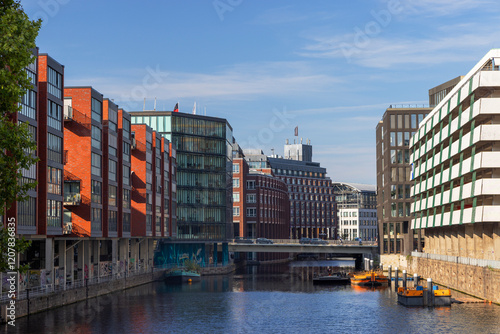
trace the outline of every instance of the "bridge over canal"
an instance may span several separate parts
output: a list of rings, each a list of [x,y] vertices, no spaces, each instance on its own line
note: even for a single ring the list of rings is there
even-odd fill
[[[257,243],[253,240],[241,240],[229,242],[228,247],[230,252],[276,252],[283,253],[306,254],[329,254],[334,257],[350,257],[355,258],[357,263],[363,261],[363,258],[375,259],[378,255],[378,246],[377,242],[369,242],[347,241],[341,242],[337,240],[333,241],[329,241],[325,244],[301,244],[298,240],[280,239],[274,239],[272,244]]]

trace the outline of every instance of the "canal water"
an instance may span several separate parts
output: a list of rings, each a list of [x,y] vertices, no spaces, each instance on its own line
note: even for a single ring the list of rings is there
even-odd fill
[[[201,282],[182,285],[170,285],[158,282],[63,307],[16,320],[16,327],[0,327],[0,332],[17,333],[118,333],[313,333],[500,333],[500,306],[487,304],[454,304],[450,307],[434,308],[408,308],[397,304],[395,292],[388,288],[372,289],[366,288],[315,286],[312,281],[313,276],[326,271],[327,267],[337,270],[349,271],[354,264],[350,261],[306,261],[277,265],[263,265],[245,268],[231,275],[203,277]]]

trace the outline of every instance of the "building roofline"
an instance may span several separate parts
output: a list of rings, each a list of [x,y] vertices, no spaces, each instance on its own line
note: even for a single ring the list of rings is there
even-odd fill
[[[452,96],[458,92],[462,88],[464,83],[468,82],[474,75],[482,69],[491,58],[496,58],[500,57],[500,48],[494,48],[487,52],[480,61],[476,63],[472,69],[464,76],[462,78],[455,86],[433,109],[423,120],[420,124],[425,124],[430,118],[434,116],[436,112],[444,106],[449,100],[448,96]]]
[[[376,185],[362,184],[358,183],[344,182],[332,182],[332,186],[337,185],[346,185],[357,190],[361,192],[376,192],[377,188]]]
[[[179,115],[182,117],[186,117],[196,119],[200,119],[224,122],[230,127],[231,131],[233,131],[233,129],[228,120],[224,118],[194,114],[180,112],[166,111],[153,111],[149,110],[147,111],[129,111],[129,113],[133,116],[166,116]]]
[[[50,58],[51,61],[56,63],[62,67],[65,68],[63,67],[65,66],[56,60],[51,56],[47,53],[38,53],[38,57],[42,56],[46,56],[46,57]]]

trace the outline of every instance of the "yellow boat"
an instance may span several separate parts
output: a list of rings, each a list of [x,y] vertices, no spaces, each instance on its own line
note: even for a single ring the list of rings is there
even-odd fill
[[[358,275],[353,275],[351,278],[351,284],[353,285],[364,286],[378,286],[386,284],[388,284],[388,277],[373,271],[370,271],[370,272]]]
[[[433,296],[432,301],[427,300],[428,298],[424,296],[428,290],[422,286],[418,286],[414,288],[410,287],[406,288],[402,287],[399,287],[397,292],[398,298],[398,303],[407,306],[451,306],[451,289],[438,289],[437,287],[433,289]]]

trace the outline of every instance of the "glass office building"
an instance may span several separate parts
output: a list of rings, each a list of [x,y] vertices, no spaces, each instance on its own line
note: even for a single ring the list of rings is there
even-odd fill
[[[172,142],[177,151],[177,238],[184,240],[201,240],[222,241],[232,237],[232,128],[226,119],[197,115],[175,112],[153,111],[131,112],[133,124],[147,124],[167,139]]]

